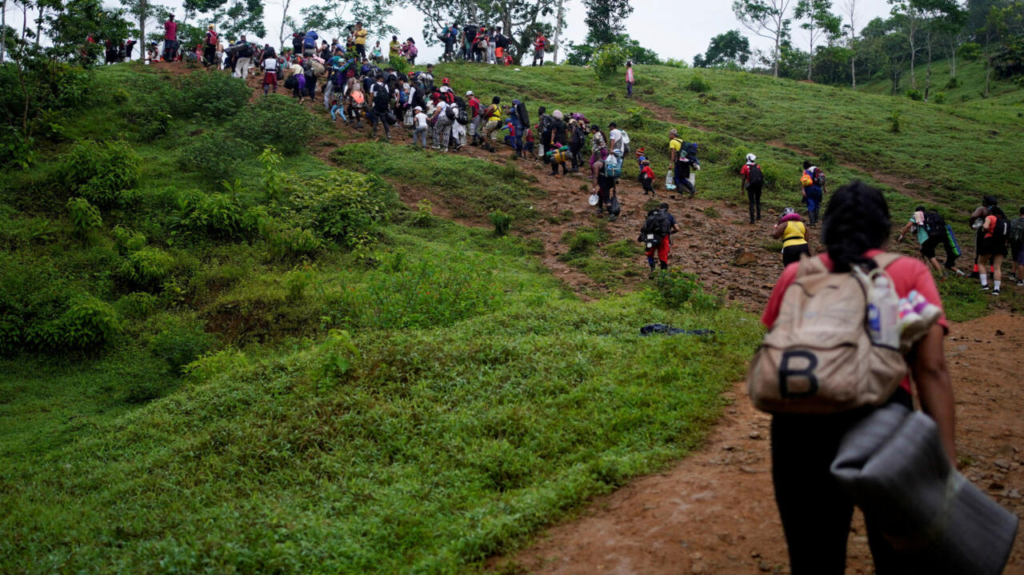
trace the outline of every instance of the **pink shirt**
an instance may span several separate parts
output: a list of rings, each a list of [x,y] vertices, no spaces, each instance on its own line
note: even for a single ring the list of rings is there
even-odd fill
[[[626,81],[628,82],[632,82],[634,81],[633,72],[632,68],[627,68],[626,73]]]
[[[930,271],[924,263],[916,259],[902,256],[886,269],[892,279],[898,296],[903,299],[912,291],[916,290],[929,302],[942,308],[942,305],[938,290]],[[771,328],[778,316],[785,291],[795,279],[799,263],[794,263],[787,266],[775,286],[761,319],[766,327]],[[828,269],[832,270],[832,263],[827,253],[816,256],[821,259]],[[908,376],[901,383],[901,387],[910,392],[910,381]],[[938,320],[948,334],[948,323],[944,315]],[[883,253],[881,250],[872,250],[864,254],[870,257]]]

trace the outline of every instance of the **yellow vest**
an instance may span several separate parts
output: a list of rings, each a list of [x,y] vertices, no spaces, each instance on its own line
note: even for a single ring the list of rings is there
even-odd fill
[[[806,232],[806,228],[802,221],[789,221],[782,235],[783,241],[783,247],[803,245],[808,243],[805,238]]]

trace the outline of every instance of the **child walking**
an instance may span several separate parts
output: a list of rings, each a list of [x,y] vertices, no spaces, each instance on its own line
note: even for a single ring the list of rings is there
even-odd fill
[[[627,97],[632,98],[633,93],[634,75],[633,76],[632,61],[627,61],[626,77],[627,91]]]

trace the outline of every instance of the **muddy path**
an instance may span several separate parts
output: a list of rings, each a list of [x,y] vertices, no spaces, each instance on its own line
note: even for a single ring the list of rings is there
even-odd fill
[[[561,574],[625,573],[757,574],[789,572],[783,534],[774,501],[770,473],[769,416],[753,410],[742,385],[737,384],[727,396],[733,401],[703,448],[661,474],[641,477],[619,491],[593,501],[577,520],[552,527],[531,547],[514,556],[491,560],[490,567],[518,568],[521,572]],[[1024,515],[1024,429],[1020,424],[1024,409],[1024,391],[1015,378],[1024,365],[1024,316],[1000,313],[954,326],[945,346],[956,393],[957,445],[965,476],[1018,516]],[[862,520],[858,515],[850,534],[847,573],[867,574],[874,573]],[[1005,575],[1024,575],[1024,530],[1019,534]]]

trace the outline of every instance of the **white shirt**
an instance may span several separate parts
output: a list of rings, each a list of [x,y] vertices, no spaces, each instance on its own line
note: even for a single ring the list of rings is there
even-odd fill
[[[611,149],[613,152],[617,150],[622,150],[623,148],[622,132],[618,129],[612,129],[609,135],[611,147]]]
[[[428,128],[428,124],[427,122],[428,118],[426,114],[421,111],[415,115],[414,119],[416,128]]]
[[[278,64],[276,58],[268,58],[264,60],[264,68],[266,72],[277,72],[277,68]]]

